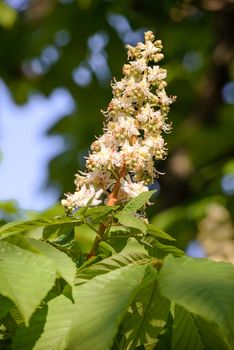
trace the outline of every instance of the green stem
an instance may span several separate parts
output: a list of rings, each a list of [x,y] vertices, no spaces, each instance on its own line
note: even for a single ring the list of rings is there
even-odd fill
[[[106,227],[105,223],[100,223],[99,229],[94,241],[92,247],[88,256],[88,260],[89,259],[96,255],[96,252],[98,245],[102,239],[105,233]]]

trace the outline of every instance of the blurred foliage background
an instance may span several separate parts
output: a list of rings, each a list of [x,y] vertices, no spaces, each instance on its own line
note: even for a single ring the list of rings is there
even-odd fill
[[[173,123],[173,133],[166,135],[169,152],[167,160],[157,164],[158,170],[164,173],[155,184],[158,189],[156,203],[149,211],[152,221],[176,237],[180,247],[185,248],[196,236],[202,244],[206,254],[218,258],[232,259],[233,252],[234,178],[234,0],[166,0],[162,1],[142,0],[18,0],[0,1],[0,76],[6,84],[18,104],[25,103],[31,93],[37,91],[47,96],[57,88],[62,86],[70,92],[76,104],[76,109],[72,115],[66,115],[48,131],[48,135],[62,135],[66,145],[65,150],[50,162],[48,184],[56,186],[62,198],[64,192],[74,191],[74,173],[84,168],[84,158],[94,137],[102,132],[103,118],[100,109],[105,110],[111,98],[110,82],[112,77],[121,78],[121,68],[126,59],[125,43],[134,44],[142,39],[144,30],[151,30],[163,41],[165,58],[163,64],[168,71],[168,93],[177,96],[177,102],[173,105],[169,116]],[[7,214],[7,204],[4,209]]]

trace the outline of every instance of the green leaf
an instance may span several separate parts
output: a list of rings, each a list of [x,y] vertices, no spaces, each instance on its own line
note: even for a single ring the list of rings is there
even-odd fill
[[[128,241],[128,238],[132,236],[132,233],[130,232],[130,228],[125,227],[120,225],[116,225],[111,227],[108,233],[107,243],[111,245],[115,250],[117,252],[121,252],[124,248],[126,245]]]
[[[52,244],[61,248],[62,249],[66,247],[68,247],[70,248],[74,243],[75,230],[69,230],[68,233],[65,229],[65,232],[61,232],[61,234],[56,238],[51,240]],[[77,227],[79,227],[78,225]],[[76,227],[75,228],[76,230]]]
[[[9,299],[5,297],[0,295],[0,319],[2,319],[11,309],[13,305],[13,303]]]
[[[24,326],[21,326],[17,328],[14,338],[12,343],[11,350],[30,350],[34,349],[34,346],[37,340],[40,336],[43,331],[44,325],[45,325],[46,317],[48,310],[48,306],[44,304],[44,305],[36,310],[32,316],[30,320],[29,325],[28,327]]]
[[[121,253],[114,255],[103,260],[95,264],[83,269],[78,270],[77,276],[76,279],[76,284],[78,284],[86,282],[94,277],[98,275],[107,273],[113,270],[118,269],[131,264],[144,264],[151,261],[147,255],[143,253],[133,252],[121,252]]]
[[[101,241],[98,245],[97,254],[99,254],[104,258],[106,258],[114,254],[116,254],[116,252],[113,247],[106,242],[105,241]]]
[[[175,241],[175,238],[171,237],[171,236],[160,229],[151,224],[148,224],[147,227],[147,233],[148,233],[153,236],[159,239],[163,239],[171,241]]]
[[[147,235],[147,236],[140,239],[139,240],[140,242],[144,244],[145,248],[148,252],[150,256],[153,256],[159,258],[163,258],[169,254],[171,253],[175,256],[177,256],[179,257],[184,255],[185,253],[181,250],[175,246],[174,246],[163,244],[157,241],[154,237],[150,236]]]
[[[13,307],[10,312],[10,313],[12,317],[18,326],[19,325],[24,325],[24,321],[22,316],[18,309],[14,306]]]
[[[48,239],[54,239],[62,235],[70,235],[71,232],[77,224],[78,223],[66,223],[57,225],[52,225],[46,226],[43,230],[43,239],[47,240]]]
[[[90,208],[87,210],[86,217],[88,217],[91,219],[92,223],[100,223],[100,221],[105,220],[108,215],[115,210],[118,209],[118,206],[111,206],[113,207],[107,206],[98,206],[96,207]]]
[[[33,253],[40,254],[40,252],[36,247],[32,245],[28,238],[24,236],[21,234],[15,234],[15,235],[7,237],[5,240],[6,241],[9,243],[13,244],[18,247],[32,252]]]
[[[123,321],[121,329],[125,336],[124,348],[128,350],[133,350],[137,348],[137,346],[149,344],[154,344],[156,338],[161,331],[164,326],[165,326],[170,308],[170,304],[168,300],[159,294],[158,286],[158,282],[154,280],[154,282],[147,286],[143,289],[137,294],[136,298],[132,304],[127,315]]]
[[[69,299],[62,295],[61,295],[53,299],[48,302],[48,311],[44,328],[43,332],[33,348],[33,350],[63,350],[67,349],[68,340],[68,336],[72,323],[72,314],[73,304]]]
[[[117,237],[111,237],[111,239],[107,239],[107,243],[112,247],[114,248],[114,249],[117,253],[122,251],[126,245],[128,240],[128,237],[121,237],[115,236]]]
[[[111,226],[109,230],[109,236],[113,236],[123,234],[121,235],[129,234],[130,230],[127,228],[121,225],[120,225],[114,224],[116,225]]]
[[[15,235],[7,238],[7,241],[19,247],[30,251],[38,254],[43,254],[54,261],[57,269],[58,274],[69,284],[72,286],[73,285],[76,271],[76,266],[74,262],[69,258],[67,254],[52,246],[52,245],[42,241],[31,238],[26,238],[21,235]]]
[[[22,221],[10,223],[5,225],[0,228],[0,239],[3,239],[11,235],[17,234],[17,233],[31,230],[40,227],[52,225],[58,225],[66,223],[72,223],[79,224],[80,220],[65,216],[59,216],[61,217],[57,217],[26,221]]]
[[[118,220],[121,225],[136,229],[140,231],[145,234],[146,234],[147,225],[146,227],[146,225],[141,219],[134,216],[133,215],[121,212],[121,213],[116,214],[115,216]]]
[[[132,302],[137,292],[139,286],[144,278],[147,265],[131,265],[110,272],[104,275],[97,276],[88,282],[77,287],[74,298],[75,302],[74,309],[74,316],[70,336],[70,340],[67,349],[72,350],[79,348],[79,350],[95,349],[96,350],[106,350],[110,349],[122,318],[127,309],[128,305]]]
[[[183,308],[177,305],[175,306],[174,319],[173,333],[172,340],[172,350],[185,350],[189,349],[198,350],[230,350],[230,348],[226,342],[223,336],[215,324],[209,322],[187,311]]]
[[[136,197],[130,200],[124,207],[121,212],[131,212],[133,213],[140,209],[148,202],[151,197],[156,191],[154,190],[150,191],[147,191],[140,194]]]
[[[78,227],[75,228],[75,240],[78,244],[79,247],[83,253],[89,253],[91,249],[93,242],[96,236],[96,232],[86,224],[83,224]]]
[[[33,239],[29,239],[29,242],[37,249],[46,256],[52,260],[53,260],[56,266],[57,270],[60,275],[66,282],[72,286],[73,285],[76,272],[76,266],[74,262],[64,253],[47,243],[42,241]]]
[[[151,350],[172,350],[171,344],[172,340],[173,322],[173,318],[171,312],[170,312],[168,316],[167,322],[166,325],[162,331],[158,336],[156,346]]]
[[[228,263],[216,262],[206,259],[197,259],[186,257],[176,258],[168,256],[159,274],[159,282],[161,294],[169,299],[183,307],[188,311],[196,314],[208,320],[215,322],[226,335],[232,347],[234,347],[234,300],[233,296],[234,286],[234,266]]]
[[[32,253],[6,242],[0,241],[0,293],[12,300],[21,313],[26,324],[27,325],[32,314],[54,284],[56,276],[56,267],[53,261],[44,256]]]

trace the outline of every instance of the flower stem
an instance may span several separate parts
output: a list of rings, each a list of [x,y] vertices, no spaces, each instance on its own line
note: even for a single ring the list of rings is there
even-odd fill
[[[125,165],[124,165],[119,174],[119,177],[114,186],[112,191],[109,195],[108,197],[107,206],[114,206],[117,200],[117,196],[120,188],[120,184],[121,178],[124,178],[126,174],[126,169]]]

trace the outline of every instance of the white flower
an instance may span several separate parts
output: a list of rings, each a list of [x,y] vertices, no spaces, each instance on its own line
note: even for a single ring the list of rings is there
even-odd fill
[[[89,185],[93,185],[97,188],[100,188],[105,189],[113,185],[114,181],[111,177],[111,173],[109,172],[103,171],[99,169],[98,170],[91,172],[86,173],[82,173],[82,176],[78,174],[77,173],[75,183],[77,187],[77,189],[81,187],[84,184]]]
[[[94,171],[95,170],[100,169],[105,170],[110,169],[116,167],[120,167],[122,164],[122,159],[120,154],[117,150],[109,148],[102,144],[100,152],[90,154],[86,162],[87,167]]]
[[[164,69],[162,69],[158,66],[148,67],[148,78],[149,82],[153,82],[160,81],[166,79],[167,75],[167,71]]]
[[[113,111],[115,116],[116,112],[127,112],[130,110],[128,109],[133,110],[132,105],[132,97],[130,98],[126,98],[126,95],[125,98],[120,98],[122,97],[117,98],[113,98],[110,103],[108,107],[108,112],[113,114]]]
[[[145,43],[137,43],[136,47],[128,46],[128,55],[129,63],[124,65],[123,70],[124,77],[119,81],[114,80],[112,84],[113,97],[104,115],[106,119],[103,129],[104,133],[92,143],[90,153],[86,160],[87,171],[76,175],[76,190],[74,194],[68,194],[66,199],[62,200],[62,204],[70,210],[85,205],[92,199],[92,206],[101,203],[101,193],[105,203],[112,206],[116,201],[120,203],[135,197],[142,192],[148,191],[146,184],[152,182],[157,172],[154,166],[154,161],[165,157],[166,153],[165,144],[161,133],[170,131],[170,124],[166,123],[167,116],[170,104],[174,101],[175,97],[168,97],[165,90],[167,71],[155,64],[163,58],[162,49],[162,44],[160,40],[155,41],[153,33],[149,31],[145,33]]]
[[[118,124],[117,124],[120,128],[121,129],[126,130],[127,135],[130,136],[134,135],[138,135],[140,134],[139,131],[135,125],[135,119],[131,117],[121,116],[118,119]]]
[[[173,101],[173,98],[168,97],[164,89],[157,91],[158,96],[160,100],[160,102],[161,104],[166,106],[170,105]]]
[[[151,107],[149,103],[146,104],[146,105],[141,108],[140,113],[136,115],[137,120],[142,123],[146,123],[151,120],[153,119],[154,109],[152,108]]]
[[[143,57],[148,58],[153,55],[159,52],[161,50],[155,46],[151,41],[147,41],[147,44],[144,46],[146,46],[145,48]]]
[[[136,183],[138,182],[133,182],[129,179],[128,181],[124,180],[121,181],[121,189],[126,195],[127,193],[128,198],[133,198],[137,197],[140,193],[148,191],[148,187],[144,185],[143,181]]]
[[[103,201],[98,199],[104,191],[101,189],[97,191],[95,190],[94,186],[91,185],[87,187],[84,183],[84,185],[82,185],[79,191],[77,191],[73,194],[69,194],[67,195],[67,199],[63,199],[61,204],[69,209],[70,209],[82,207],[87,205],[89,201],[91,201],[90,205],[93,206],[99,205]]]
[[[131,68],[133,71],[134,72],[139,73],[143,73],[147,68],[147,63],[144,58],[140,59],[135,60],[137,61],[132,61],[130,62]]]

